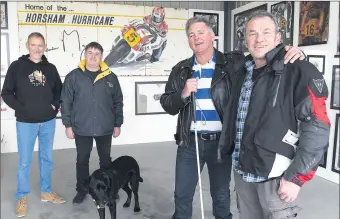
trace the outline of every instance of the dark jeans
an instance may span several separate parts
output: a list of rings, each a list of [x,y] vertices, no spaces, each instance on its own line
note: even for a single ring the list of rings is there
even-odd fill
[[[103,168],[109,166],[111,162],[111,155],[110,157],[111,149],[112,135],[101,136],[95,137],[75,135],[75,139],[77,154],[76,171],[77,179],[76,190],[79,192],[87,192],[88,187],[89,169],[89,162],[90,156],[93,146],[93,139],[95,139],[100,162],[100,168]]]
[[[213,214],[216,219],[231,219],[232,215],[230,211],[230,193],[229,188],[231,177],[231,172],[232,160],[231,155],[223,155],[222,157],[223,163],[217,163],[217,150],[218,140],[205,140],[201,139],[198,133],[198,142],[200,158],[201,172],[206,162],[208,169],[210,184],[210,192],[213,203]],[[192,219],[192,203],[198,179],[196,153],[196,145],[193,133],[191,137],[191,144],[187,147],[178,147],[177,151],[175,189],[175,212],[172,218],[175,219]]]

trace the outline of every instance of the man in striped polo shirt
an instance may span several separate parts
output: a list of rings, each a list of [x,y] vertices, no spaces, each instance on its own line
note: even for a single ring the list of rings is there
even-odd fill
[[[196,105],[196,115],[197,127],[198,133],[213,133],[220,132],[222,128],[222,124],[213,102],[210,95],[210,88],[215,69],[216,57],[215,51],[212,58],[206,64],[202,65],[198,63],[196,57],[194,58],[194,62],[192,70],[194,71],[192,78],[196,78],[198,81],[197,88],[197,92],[195,93]],[[192,121],[191,126],[191,131],[194,132],[194,121]]]
[[[190,47],[195,54],[191,57],[181,61],[173,67],[165,88],[165,92],[161,97],[160,102],[164,110],[171,115],[178,115],[177,129],[175,136],[176,144],[179,146],[177,152],[176,164],[175,195],[175,211],[172,219],[192,219],[192,203],[198,179],[195,136],[194,134],[193,109],[194,111],[191,93],[195,91],[196,116],[197,122],[199,155],[200,157],[200,167],[202,171],[205,162],[207,164],[210,183],[210,191],[213,203],[213,214],[216,219],[231,219],[232,215],[230,211],[230,195],[229,186],[231,174],[232,159],[231,156],[232,150],[228,153],[218,146],[221,131],[224,112],[230,98],[230,91],[234,83],[235,75],[238,69],[246,67],[243,53],[239,52],[232,52],[224,54],[213,48],[213,44],[215,36],[210,23],[203,17],[195,17],[189,19],[186,24],[186,31]],[[294,60],[300,57],[300,50],[296,48],[291,48],[287,54],[288,59]]]

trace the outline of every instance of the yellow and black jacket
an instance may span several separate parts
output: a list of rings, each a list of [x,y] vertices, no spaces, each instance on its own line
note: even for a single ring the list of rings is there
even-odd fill
[[[120,127],[123,123],[123,97],[119,81],[116,75],[110,71],[109,67],[103,62],[100,63],[100,71],[96,74],[87,70],[85,67],[85,60],[82,60],[77,68],[70,72],[65,78],[61,98],[61,104],[62,122],[67,127],[72,127],[74,133],[83,136],[100,136],[112,134],[114,127]],[[93,75],[96,75],[94,79]]]

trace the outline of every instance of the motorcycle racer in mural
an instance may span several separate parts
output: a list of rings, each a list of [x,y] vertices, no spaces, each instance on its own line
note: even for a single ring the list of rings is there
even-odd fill
[[[161,7],[155,7],[152,11],[151,15],[146,16],[141,20],[135,19],[130,22],[129,25],[125,25],[123,29],[121,34],[116,38],[113,46],[110,52],[103,61],[109,66],[113,66],[118,63],[122,63],[127,64],[135,61],[138,62],[145,60],[151,61],[151,63],[155,62],[159,60],[166,46],[167,41],[168,25],[164,20],[165,16],[165,10]]]

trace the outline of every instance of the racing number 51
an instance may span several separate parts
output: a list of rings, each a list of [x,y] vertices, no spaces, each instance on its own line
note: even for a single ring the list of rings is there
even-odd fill
[[[132,43],[133,42],[135,41],[138,36],[137,35],[134,31],[133,33],[132,33],[127,36],[127,40]]]

